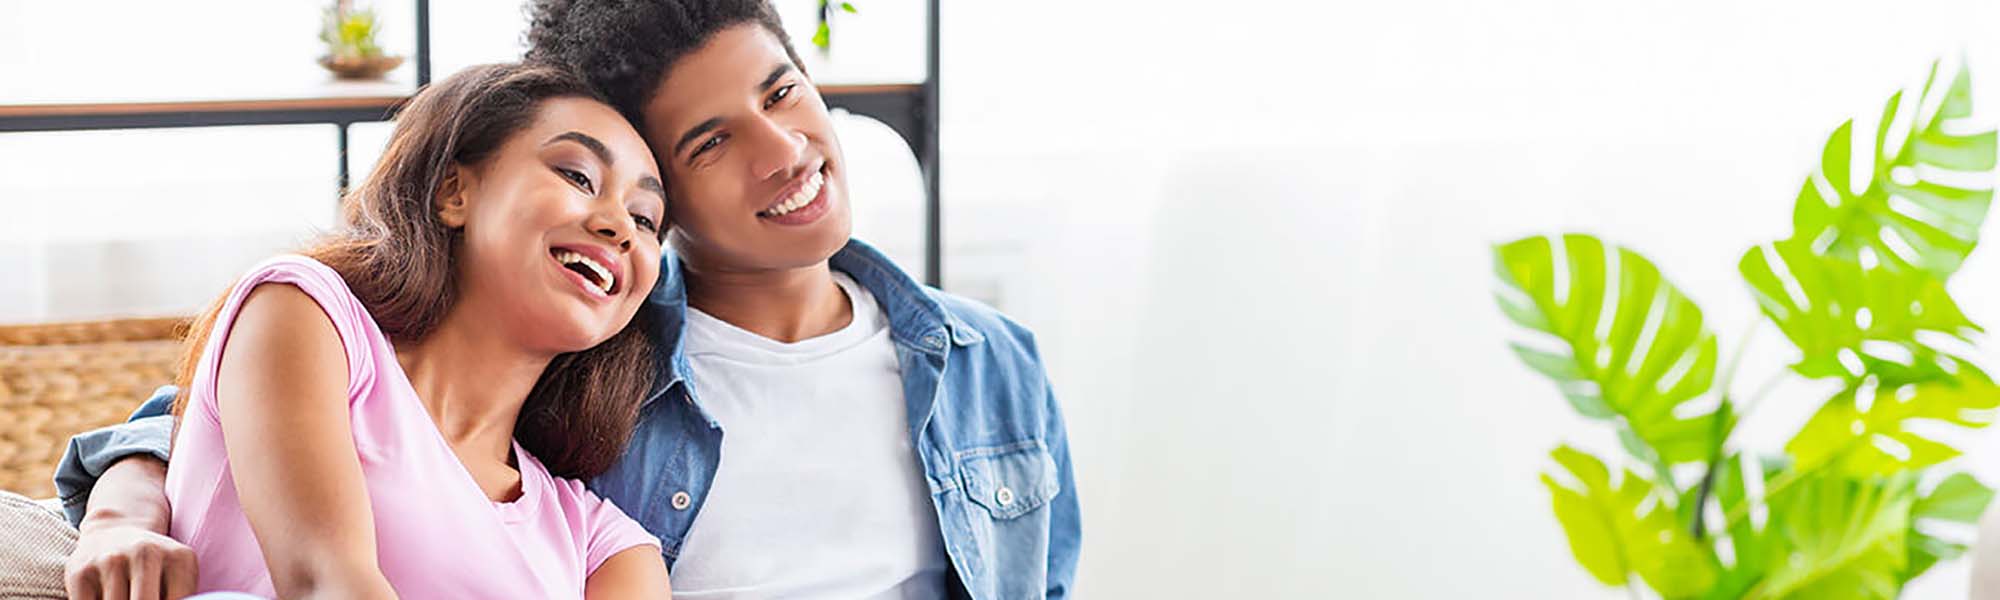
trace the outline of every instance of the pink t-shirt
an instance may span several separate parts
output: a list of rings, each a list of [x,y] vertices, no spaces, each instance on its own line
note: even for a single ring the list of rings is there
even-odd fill
[[[371,502],[380,568],[403,598],[582,598],[587,576],[613,554],[638,545],[659,546],[658,540],[609,502],[586,490],[579,481],[552,477],[540,462],[514,444],[523,494],[513,502],[495,503],[485,495],[442,437],[400,367],[391,344],[336,271],[307,257],[286,255],[261,263],[241,279],[225,302],[194,377],[167,474],[166,491],[171,507],[171,536],[191,547],[197,555],[200,591],[228,590],[271,596],[276,595],[257,541],[240,506],[228,462],[216,406],[216,373],[223,343],[246,295],[261,282],[292,284],[313,298],[331,319],[346,352],[349,377],[348,396],[353,434]]]

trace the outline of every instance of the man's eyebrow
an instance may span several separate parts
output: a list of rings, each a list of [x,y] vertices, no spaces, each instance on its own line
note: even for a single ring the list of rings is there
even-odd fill
[[[613,163],[609,150],[602,142],[591,136],[577,131],[568,131],[552,137],[551,139],[544,143],[545,147],[561,141],[571,141],[583,146],[594,154],[603,162],[607,164]]]
[[[674,154],[680,154],[685,146],[701,135],[715,129],[721,125],[722,119],[718,117],[706,120],[695,126],[681,136],[674,146]]]
[[[666,194],[663,184],[657,177],[650,175],[643,175],[639,180],[637,184],[642,190],[650,191],[659,195],[664,201]]]
[[[693,127],[682,135],[674,144],[674,154],[678,155],[685,149],[686,145],[702,135],[720,126],[723,121],[719,118],[710,118]],[[777,64],[755,88],[759,92],[768,89],[784,76],[796,70],[795,66],[789,61],[784,61]]]
[[[773,85],[781,78],[795,69],[794,65],[788,61],[784,61],[774,67],[762,82],[757,86],[756,91],[762,91],[768,89]]]

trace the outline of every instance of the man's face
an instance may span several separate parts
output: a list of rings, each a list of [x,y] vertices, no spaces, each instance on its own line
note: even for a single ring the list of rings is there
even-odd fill
[[[702,48],[679,59],[669,69],[652,101],[645,108],[646,138],[668,183],[672,243],[683,259],[696,270],[750,272],[799,268],[823,262],[847,242],[851,226],[843,159],[826,106],[813,84],[795,67],[779,40],[759,25],[747,23],[717,32]]]

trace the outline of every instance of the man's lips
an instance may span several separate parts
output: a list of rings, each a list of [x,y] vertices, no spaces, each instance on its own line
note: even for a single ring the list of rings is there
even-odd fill
[[[758,216],[780,216],[803,207],[817,197],[827,177],[827,164],[822,160],[814,169],[802,173],[785,186],[767,206],[758,212]]]

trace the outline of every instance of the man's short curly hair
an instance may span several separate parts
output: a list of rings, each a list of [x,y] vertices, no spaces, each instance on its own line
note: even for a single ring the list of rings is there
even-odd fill
[[[685,55],[701,48],[719,31],[748,22],[763,27],[782,43],[791,61],[802,70],[803,65],[773,8],[764,0],[530,0],[527,60],[564,66],[581,76],[616,108],[644,131],[643,108],[652,98],[666,71]]]

